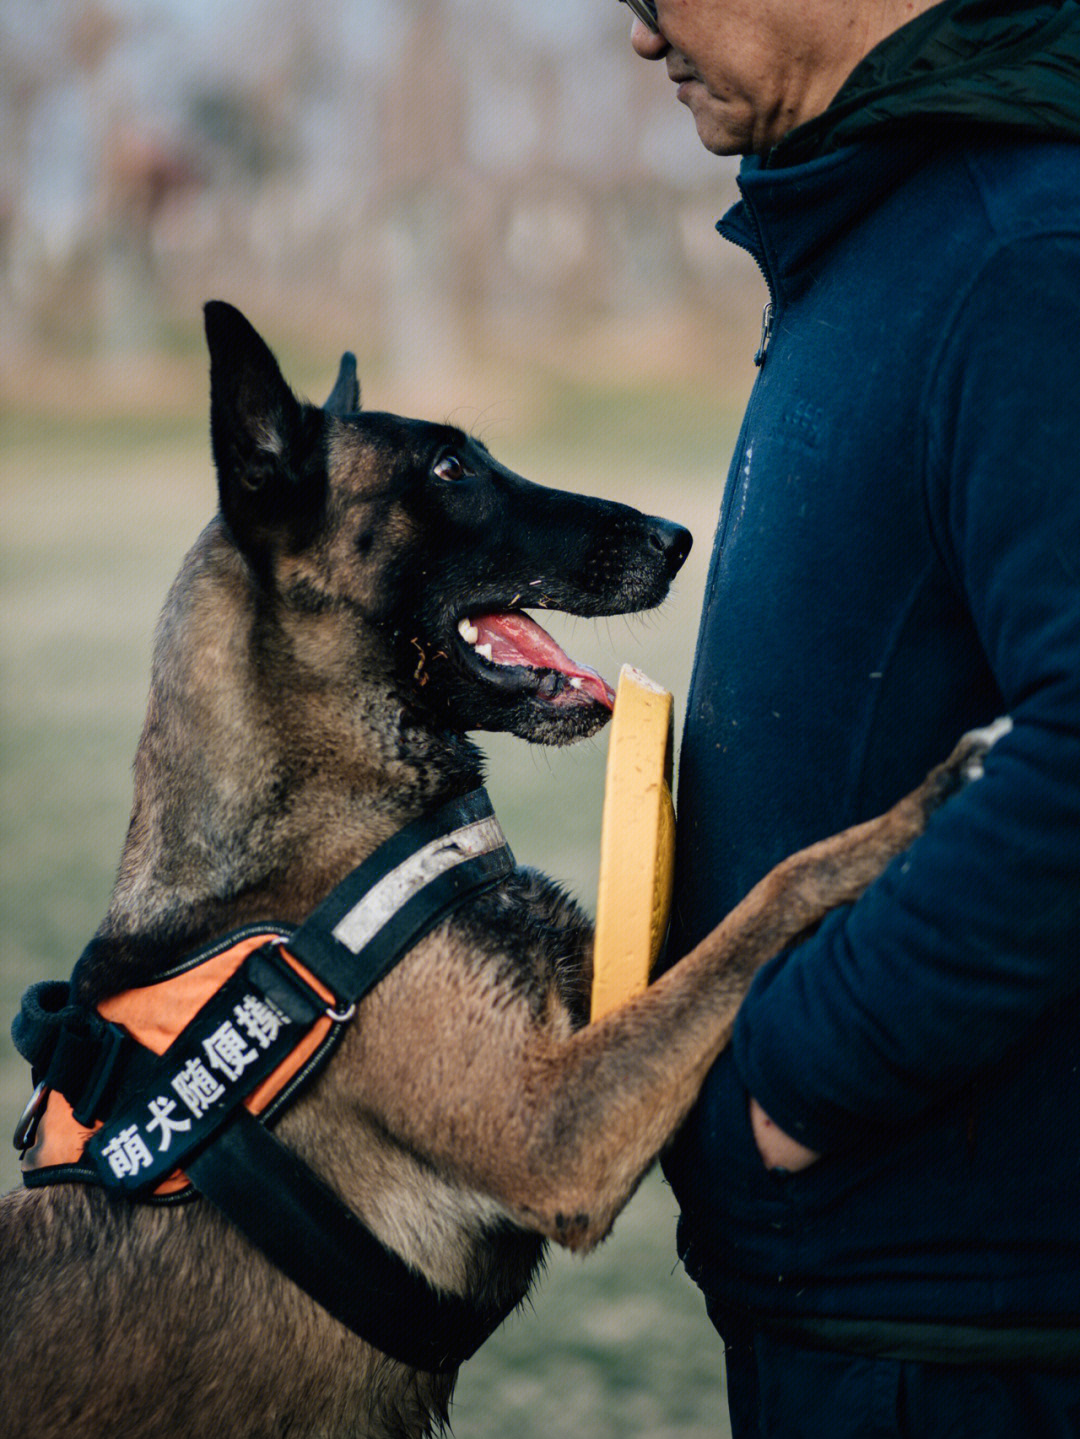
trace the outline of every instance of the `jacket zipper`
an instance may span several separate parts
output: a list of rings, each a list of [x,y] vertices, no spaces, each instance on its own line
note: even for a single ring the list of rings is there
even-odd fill
[[[733,456],[733,469],[723,495],[706,585],[705,607],[711,606],[721,552],[726,542],[737,493],[746,482],[747,440],[755,410],[757,383],[747,404],[736,445],[737,468]],[[753,362],[759,369],[763,365],[773,334],[777,311],[776,289],[765,258],[766,254],[761,228],[754,213],[744,196],[744,209],[752,225],[756,244],[739,234],[717,226],[726,239],[751,255],[765,280],[769,297],[763,311],[761,338]]]
[[[754,363],[758,368],[763,364],[773,332],[773,324],[775,311],[774,303],[771,298],[764,307],[762,315],[762,326],[759,347],[754,357]]]
[[[758,350],[754,357],[754,364],[759,368],[763,366],[773,334],[777,310],[776,299],[776,288],[767,263],[765,244],[759,221],[752,207],[744,198],[745,209],[751,221],[757,242],[756,250],[751,250],[766,283],[769,298],[763,310],[761,337]]]
[[[759,368],[763,365],[773,336],[777,312],[776,287],[766,261],[766,252],[761,228],[752,207],[744,195],[743,208],[751,223],[756,241],[756,245],[747,242],[736,234],[722,231],[730,242],[743,249],[753,257],[762,275],[767,287],[769,298],[763,310],[761,336],[758,349],[754,356],[754,364]]]

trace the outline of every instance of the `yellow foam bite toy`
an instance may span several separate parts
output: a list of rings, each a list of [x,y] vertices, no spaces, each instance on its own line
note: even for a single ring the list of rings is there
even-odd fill
[[[672,895],[674,846],[674,813],[671,792],[673,695],[628,664],[620,672],[611,726],[602,820],[591,1015],[594,1021],[645,989],[665,934]]]

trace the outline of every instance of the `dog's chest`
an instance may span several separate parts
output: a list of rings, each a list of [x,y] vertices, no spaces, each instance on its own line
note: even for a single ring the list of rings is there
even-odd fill
[[[533,1022],[543,1025],[554,1023],[576,1029],[588,1020],[593,925],[581,908],[558,884],[536,870],[521,868],[503,884],[465,909],[453,922],[475,964],[482,967],[495,987],[527,1002]]]

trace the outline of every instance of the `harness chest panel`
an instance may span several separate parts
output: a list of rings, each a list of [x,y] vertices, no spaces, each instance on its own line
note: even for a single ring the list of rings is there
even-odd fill
[[[104,1153],[109,1176],[139,1190],[162,1168],[161,1156],[178,1152],[173,1146],[178,1136],[188,1136],[225,1096],[231,1083],[240,1082],[245,1091],[241,1103],[252,1115],[262,1115],[300,1073],[312,1073],[335,1035],[335,1022],[328,1013],[316,1011],[306,1031],[254,986],[239,986],[245,990],[232,1006],[233,1015],[206,1029],[200,1052],[176,1057],[160,1093],[147,1099],[145,1115],[129,1109],[124,1120],[112,1122],[110,1142],[98,1140],[105,1122],[98,1118],[89,1127],[76,1120],[70,1101],[56,1089],[50,1090],[31,1146],[20,1156],[24,1176],[30,1185],[76,1179],[100,1182],[99,1168],[87,1155]],[[192,960],[178,972],[156,984],[125,991],[97,1005],[100,1016],[156,1056],[164,1057],[191,1023],[235,977],[249,957],[271,947],[325,1005],[332,1008],[336,997],[284,948],[282,931],[260,931]],[[190,1179],[171,1163],[167,1174],[152,1187],[153,1197],[170,1197],[190,1191]],[[288,1052],[253,1089],[250,1085],[252,1064],[266,1068],[266,1051],[287,1047]]]

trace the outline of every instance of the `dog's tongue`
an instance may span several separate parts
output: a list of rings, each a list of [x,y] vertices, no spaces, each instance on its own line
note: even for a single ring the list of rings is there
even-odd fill
[[[571,680],[580,681],[574,688],[591,696],[608,709],[613,709],[615,693],[598,672],[571,659],[546,631],[522,612],[499,612],[469,617],[479,633],[477,645],[491,645],[491,662],[501,665],[523,665],[531,668],[557,670]]]

